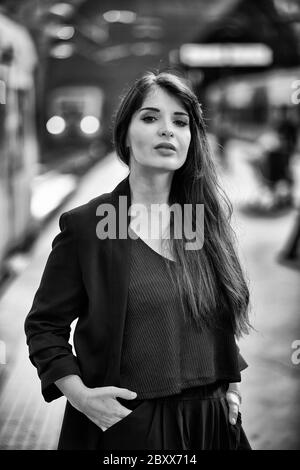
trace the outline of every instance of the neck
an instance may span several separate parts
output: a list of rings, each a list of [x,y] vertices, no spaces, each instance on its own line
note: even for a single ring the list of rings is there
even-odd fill
[[[129,180],[131,193],[131,201],[133,205],[137,203],[146,205],[155,204],[168,204],[169,196],[173,176],[173,172],[165,172],[159,173],[146,170],[145,174],[141,173],[138,174],[134,169],[132,169],[129,176]]]

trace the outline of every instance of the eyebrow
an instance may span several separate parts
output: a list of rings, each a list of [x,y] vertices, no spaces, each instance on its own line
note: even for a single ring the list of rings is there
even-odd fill
[[[160,112],[160,109],[153,107],[143,107],[145,108],[141,108],[139,111],[147,110],[151,110],[156,112]],[[184,112],[179,112],[180,111],[172,113],[175,115],[183,115],[189,117],[188,113]]]

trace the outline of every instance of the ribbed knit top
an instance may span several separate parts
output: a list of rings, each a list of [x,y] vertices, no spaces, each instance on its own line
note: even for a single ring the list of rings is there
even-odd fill
[[[209,331],[200,329],[192,319],[185,321],[179,298],[178,290],[172,280],[166,264],[169,263],[171,269],[176,269],[177,263],[162,256],[155,251],[142,240],[138,238],[132,240],[132,247],[127,311],[122,349],[121,371],[121,387],[135,391],[140,399],[152,398],[180,393],[185,388],[221,381],[236,382],[241,381],[240,371],[246,368],[247,364],[239,353],[233,333],[223,330]]]

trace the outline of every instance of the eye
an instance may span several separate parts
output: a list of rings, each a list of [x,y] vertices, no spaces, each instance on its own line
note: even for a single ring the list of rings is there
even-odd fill
[[[188,126],[188,122],[181,120],[177,120],[173,122],[177,125],[175,126],[184,127]]]
[[[145,116],[142,118],[142,122],[143,121],[148,123],[153,122],[157,119],[156,118],[155,116]]]

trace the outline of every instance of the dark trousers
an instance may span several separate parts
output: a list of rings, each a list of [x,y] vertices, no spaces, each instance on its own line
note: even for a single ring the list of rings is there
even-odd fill
[[[235,425],[230,424],[228,417],[229,409],[225,395],[228,385],[222,385],[209,385],[185,389],[180,394],[151,399],[140,399],[130,400],[118,399],[126,408],[130,408],[132,412],[120,421],[101,433],[98,449],[105,450],[227,450],[252,450],[242,427],[241,412]]]

